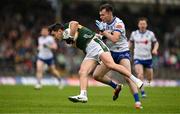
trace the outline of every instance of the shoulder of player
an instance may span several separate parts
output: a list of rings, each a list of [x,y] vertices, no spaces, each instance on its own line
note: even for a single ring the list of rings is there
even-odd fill
[[[44,39],[44,37],[43,36],[39,36],[38,39],[39,40]]]
[[[154,32],[150,30],[147,30],[147,33],[151,35],[154,35]]]
[[[116,18],[114,21],[114,24],[113,25],[117,28],[121,29],[125,29],[125,25],[122,20],[117,17]]]
[[[123,23],[124,24],[122,20],[120,18],[116,17],[115,16],[115,21],[114,19],[115,23]]]
[[[137,30],[135,30],[130,33],[133,35],[138,34],[139,31]]]
[[[54,39],[53,36],[49,35],[48,34],[47,39],[51,39],[49,40]]]

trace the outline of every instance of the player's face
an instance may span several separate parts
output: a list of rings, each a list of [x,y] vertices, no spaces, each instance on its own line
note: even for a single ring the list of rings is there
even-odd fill
[[[147,22],[145,20],[141,20],[138,22],[138,26],[141,31],[145,31],[147,27]]]
[[[102,21],[106,23],[111,21],[111,13],[107,11],[105,10],[107,9],[104,9],[99,12],[100,18]]]
[[[48,28],[42,28],[41,30],[41,34],[42,36],[46,36],[50,34],[49,33]]]
[[[52,30],[51,35],[55,37],[56,39],[61,40],[63,35],[63,31],[60,29],[57,31],[53,31]]]

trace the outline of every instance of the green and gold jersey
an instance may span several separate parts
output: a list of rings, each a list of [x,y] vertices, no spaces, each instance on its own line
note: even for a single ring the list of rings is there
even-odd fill
[[[87,45],[90,41],[95,36],[95,32],[94,32],[91,30],[81,25],[79,25],[78,28],[77,32],[74,38],[75,43],[76,47],[80,49],[85,52]],[[64,24],[64,28],[66,29],[69,28],[69,23],[65,23],[67,24]]]

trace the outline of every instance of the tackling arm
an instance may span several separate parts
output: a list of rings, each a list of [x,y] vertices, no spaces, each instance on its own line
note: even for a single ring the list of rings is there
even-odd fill
[[[103,35],[113,42],[114,43],[115,43],[119,40],[121,33],[116,31],[112,32],[114,33],[112,34],[107,31],[103,31],[105,32],[102,32],[102,36]]]

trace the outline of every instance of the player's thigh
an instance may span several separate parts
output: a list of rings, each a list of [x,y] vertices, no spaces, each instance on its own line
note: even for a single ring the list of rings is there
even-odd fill
[[[135,73],[138,75],[143,76],[143,72],[144,74],[143,69],[143,65],[139,64],[136,64],[135,67]]]
[[[92,59],[84,59],[82,63],[81,64],[79,72],[80,76],[81,74],[84,75],[88,75],[95,69],[97,65],[97,61],[96,61]]]
[[[153,69],[151,68],[145,68],[145,76],[150,77],[154,76],[153,75]]]
[[[115,63],[112,57],[110,52],[103,52],[102,54],[101,52],[100,58],[101,60],[104,64],[105,65],[109,68],[111,68],[111,65],[112,67]]]
[[[44,67],[44,62],[38,59],[36,62],[36,66],[37,72],[42,72]]]
[[[124,66],[125,67],[131,72],[131,64],[129,59],[122,59],[119,64]]]
[[[101,77],[105,76],[105,74],[110,70],[103,64],[105,63],[102,63],[96,67],[93,74],[93,77]]]

